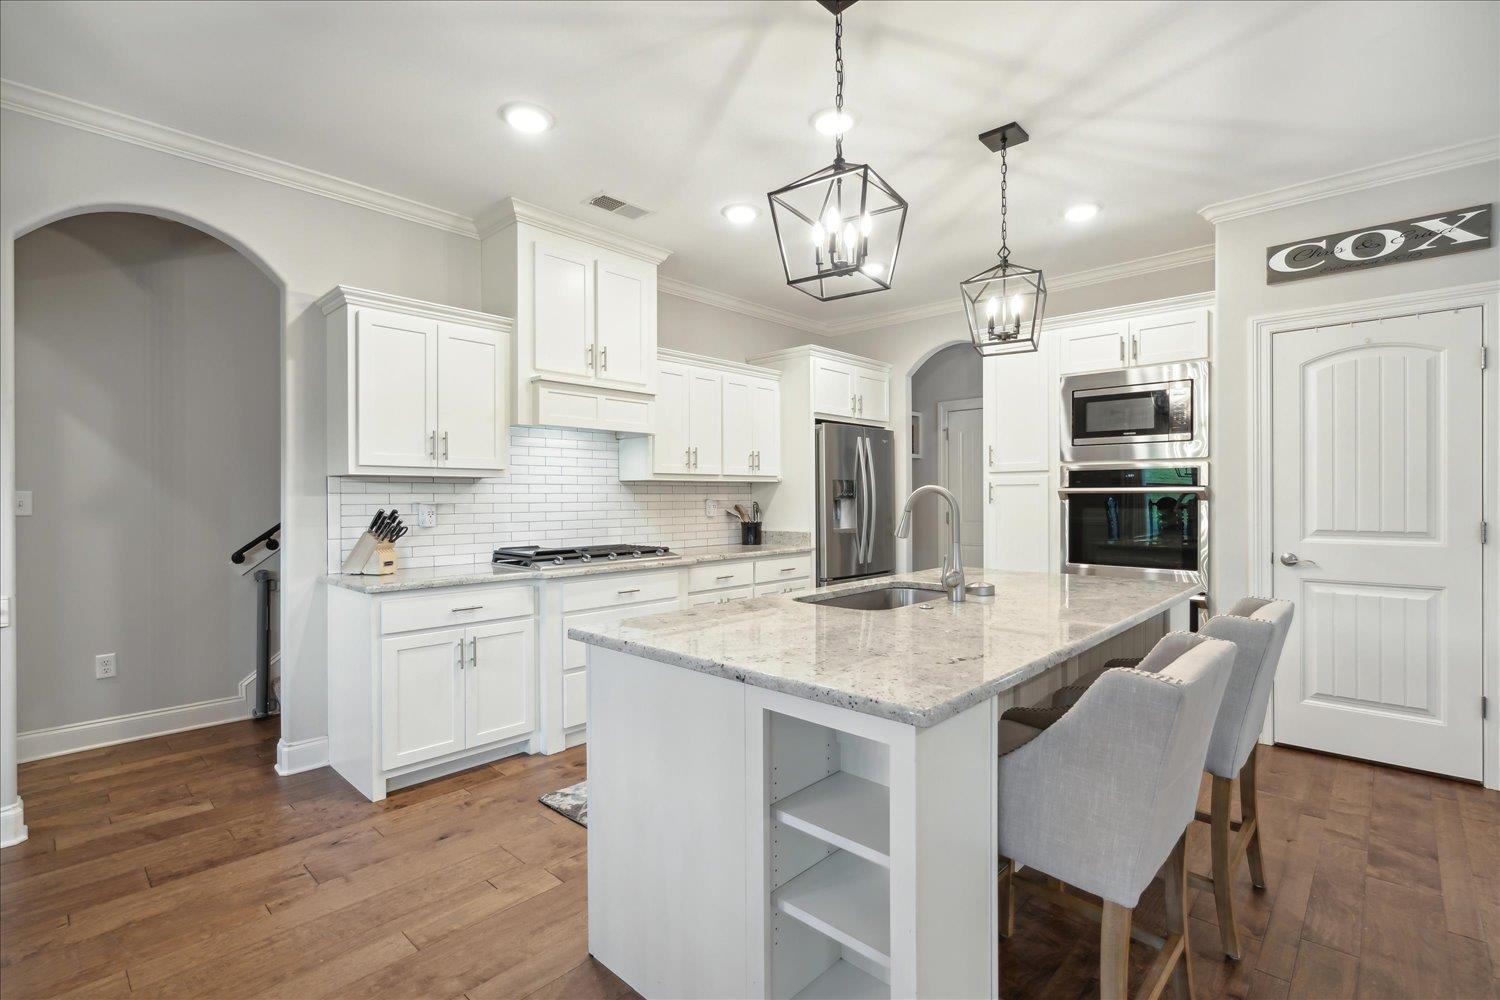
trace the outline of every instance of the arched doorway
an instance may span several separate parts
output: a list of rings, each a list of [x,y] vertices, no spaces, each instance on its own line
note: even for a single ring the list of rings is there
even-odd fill
[[[948,488],[959,498],[964,564],[972,566],[983,565],[983,457],[982,372],[979,358],[966,341],[936,349],[915,367],[910,375],[911,425],[910,489],[933,483]],[[951,549],[951,530],[947,508],[941,503],[923,503],[914,510],[911,540],[911,569],[918,570],[936,567]]]
[[[264,548],[236,567],[229,553],[281,519],[281,285],[259,259],[196,224],[131,211],[74,212],[32,228],[15,240],[16,492],[29,493],[32,513],[16,520],[16,588],[29,612],[16,637],[18,757],[23,760],[221,721],[242,715],[243,681],[255,668],[257,613],[253,569]]]

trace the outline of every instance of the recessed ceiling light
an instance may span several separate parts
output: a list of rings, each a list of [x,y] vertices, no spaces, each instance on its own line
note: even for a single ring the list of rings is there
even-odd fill
[[[755,221],[759,214],[759,209],[754,206],[747,204],[738,203],[725,206],[720,213],[730,222],[736,225],[747,225]]]
[[[1068,208],[1065,213],[1065,219],[1070,222],[1078,223],[1088,221],[1098,214],[1101,206],[1093,203],[1082,203]]]
[[[812,117],[811,122],[817,131],[826,136],[834,136],[848,132],[856,123],[856,119],[850,112],[827,109],[817,113]]]
[[[551,114],[539,106],[522,102],[513,102],[501,108],[501,116],[511,127],[522,133],[535,134],[547,131],[553,126],[554,120]]]

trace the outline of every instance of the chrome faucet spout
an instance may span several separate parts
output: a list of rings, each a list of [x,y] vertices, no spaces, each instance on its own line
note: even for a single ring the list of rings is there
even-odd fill
[[[941,577],[942,586],[946,589],[951,602],[963,602],[965,598],[965,579],[963,570],[960,534],[961,519],[958,499],[952,492],[939,485],[929,484],[914,489],[907,499],[903,508],[901,519],[895,532],[896,537],[905,538],[909,536],[912,508],[917,498],[927,492],[936,493],[946,500],[950,511],[952,554],[944,556]]]

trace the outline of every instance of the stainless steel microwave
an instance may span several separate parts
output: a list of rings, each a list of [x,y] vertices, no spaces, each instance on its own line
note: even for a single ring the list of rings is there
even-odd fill
[[[1148,366],[1069,376],[1062,379],[1062,415],[1061,458],[1065,463],[1158,461],[1205,457],[1208,453],[1208,364],[1200,361]]]

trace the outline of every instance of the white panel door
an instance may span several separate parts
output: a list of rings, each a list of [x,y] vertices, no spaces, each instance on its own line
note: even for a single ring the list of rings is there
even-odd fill
[[[820,414],[848,417],[853,415],[855,393],[853,368],[842,363],[813,357],[812,363],[813,395],[813,409]]]
[[[363,308],[356,315],[356,432],[359,465],[430,469],[435,463],[435,429],[437,418],[437,325],[434,321]]]
[[[1074,328],[1060,332],[1059,371],[1062,375],[1124,367],[1128,364],[1126,348],[1127,332],[1124,322],[1115,322]]]
[[[650,368],[656,358],[655,311],[656,293],[655,268],[649,265],[624,259],[600,259],[597,265],[597,354],[595,373],[600,379],[645,388],[650,384]]]
[[[682,474],[690,471],[691,453],[689,422],[689,409],[691,368],[677,363],[661,362],[658,372],[655,405],[655,434],[652,446],[653,468],[656,473]]]
[[[1273,546],[1274,594],[1296,603],[1296,615],[1275,681],[1274,729],[1276,741],[1474,780],[1481,776],[1482,476],[1481,311],[1475,308],[1276,334],[1273,339]]]
[[[1159,364],[1207,358],[1209,350],[1209,314],[1206,307],[1130,319],[1129,329],[1131,364]]]
[[[984,494],[983,423],[981,406],[975,400],[975,405],[963,408],[944,407],[943,447],[942,451],[944,484],[957,498],[962,519],[960,534],[964,566],[982,566],[984,558]],[[945,522],[941,554],[945,556],[951,551],[951,515],[945,505],[934,505],[934,509],[940,508]]]
[[[986,453],[987,468],[994,472],[1045,471],[1055,458],[1049,446],[1049,426],[1055,422],[1059,404],[1056,383],[1049,376],[1049,358],[1043,350],[1030,353],[988,358],[983,361],[984,395],[989,417]]]
[[[1049,547],[1052,543],[1048,515],[1054,504],[1046,473],[991,475],[986,486],[985,566],[1012,571],[1049,572]]]
[[[464,632],[461,628],[384,639],[382,645],[382,765],[387,769],[402,767],[463,750],[465,746],[464,673]]]
[[[754,474],[753,453],[755,449],[757,412],[750,377],[741,375],[725,375],[723,379],[723,397],[722,462],[723,474],[729,476]]]
[[[470,748],[528,734],[535,729],[536,699],[534,684],[537,668],[533,650],[533,621],[523,620],[470,627],[466,632],[469,660],[465,680],[466,745]]]
[[[506,340],[498,331],[446,323],[441,323],[438,337],[438,458],[441,466],[459,469],[501,470],[506,460],[508,430],[503,395],[506,382]]]
[[[595,315],[595,260],[591,255],[567,245],[538,241],[534,244],[532,302],[533,322],[532,327],[534,367],[540,371],[587,377],[594,375]]]
[[[867,370],[856,370],[854,374],[854,392],[856,399],[856,409],[855,416],[861,419],[885,423],[889,421],[889,377],[887,373]]]
[[[723,463],[723,389],[721,373],[707,369],[689,368],[689,413],[688,420],[692,457],[692,469],[693,473],[718,475]]]
[[[762,476],[779,476],[781,472],[780,454],[781,408],[781,395],[779,383],[762,380],[756,380],[751,383],[753,448],[755,455],[755,473]]]

